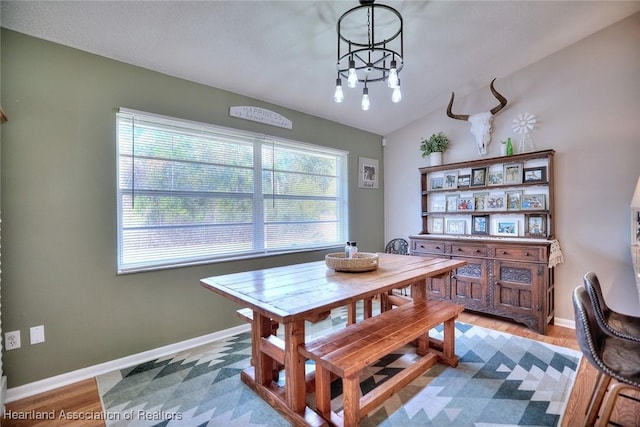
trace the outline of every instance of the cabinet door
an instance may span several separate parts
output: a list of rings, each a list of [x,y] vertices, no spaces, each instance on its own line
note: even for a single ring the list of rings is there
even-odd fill
[[[451,300],[458,304],[463,304],[466,308],[484,311],[489,305],[487,264],[489,260],[481,258],[452,257],[452,259],[464,260],[468,263],[465,266],[458,268],[452,276],[451,281]]]
[[[432,278],[426,280],[427,288],[427,295],[429,299],[438,299],[442,300],[445,299],[449,299],[448,291],[448,280],[439,278]]]
[[[543,316],[540,300],[540,287],[544,266],[540,264],[526,263],[513,261],[495,260],[493,271],[493,301],[495,314],[506,316],[525,324],[534,330],[540,330],[540,320]]]

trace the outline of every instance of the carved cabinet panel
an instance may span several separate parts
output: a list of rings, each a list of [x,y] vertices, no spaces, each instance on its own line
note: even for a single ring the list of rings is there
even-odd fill
[[[537,329],[542,309],[539,299],[541,293],[539,288],[541,280],[539,271],[540,265],[509,261],[495,260],[494,264],[493,291],[493,302],[494,314],[502,315],[511,318],[527,325],[531,328]]]
[[[461,304],[470,309],[479,309],[489,307],[489,299],[488,290],[486,285],[488,278],[487,260],[481,258],[451,257],[454,259],[464,260],[468,263],[464,267],[458,268],[451,278],[451,300],[457,304]]]

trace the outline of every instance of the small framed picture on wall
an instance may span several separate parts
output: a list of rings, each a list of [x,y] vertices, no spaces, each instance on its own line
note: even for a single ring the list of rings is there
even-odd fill
[[[359,188],[372,189],[378,189],[378,172],[379,160],[361,157],[359,159]]]

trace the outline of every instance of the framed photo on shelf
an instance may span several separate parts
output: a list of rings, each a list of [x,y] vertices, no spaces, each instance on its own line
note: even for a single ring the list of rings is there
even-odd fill
[[[466,221],[464,220],[450,220],[448,221],[447,222],[447,234],[465,234],[466,230]]]
[[[473,168],[471,171],[471,179],[470,186],[473,187],[482,187],[486,185],[486,167],[482,167],[484,168]]]
[[[444,217],[433,217],[431,221],[431,233],[436,234],[440,234],[444,233]]]
[[[458,178],[458,188],[468,188],[470,185],[470,175],[459,175]]]
[[[429,211],[432,212],[446,212],[446,203],[444,195],[437,195],[439,196],[430,197],[429,202],[430,202]]]
[[[507,205],[506,194],[501,192],[500,194],[487,194],[485,197],[485,201],[484,206],[485,210],[490,211],[502,211],[506,210]]]
[[[503,185],[503,171],[490,171],[488,174],[487,181],[487,185],[490,186]]]
[[[457,211],[473,211],[474,209],[474,198],[472,197],[459,197],[457,200]]]
[[[501,236],[518,237],[518,221],[511,219],[498,219],[495,221],[494,234],[497,236]]]
[[[546,203],[545,194],[526,194],[522,196],[522,201],[521,210],[546,210]]]
[[[446,211],[449,212],[453,212],[457,211],[457,202],[459,195],[457,194],[453,194],[455,195],[447,195],[446,198]]]
[[[510,163],[504,165],[503,180],[503,185],[517,184],[522,184],[523,167],[522,163]]]
[[[443,189],[444,181],[444,177],[432,177],[430,181],[430,189],[433,190],[439,190]]]
[[[489,215],[472,215],[472,227],[471,234],[476,235],[489,235]]]
[[[523,168],[523,183],[542,183],[547,181],[546,172],[546,166],[539,167]]]
[[[456,189],[458,186],[458,172],[456,171],[448,171],[450,172],[445,172],[444,177],[444,181],[443,188],[446,189]]]
[[[474,200],[475,210],[478,211],[483,211],[486,209],[485,202],[485,197],[489,194],[485,192],[481,192],[483,193],[474,193]]]
[[[521,208],[522,191],[508,191],[506,192],[507,200],[507,209],[510,210],[520,210]]]
[[[525,236],[534,237],[546,237],[546,222],[547,218],[546,215],[528,214],[525,217]]]

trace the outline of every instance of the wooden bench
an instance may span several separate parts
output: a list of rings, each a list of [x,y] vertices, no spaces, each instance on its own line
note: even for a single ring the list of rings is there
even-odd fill
[[[403,305],[346,327],[336,332],[309,342],[299,348],[300,354],[315,361],[316,368],[315,377],[317,411],[334,425],[357,426],[360,419],[393,394],[409,383],[439,361],[454,367],[459,363],[455,353],[455,319],[464,310],[463,306],[441,301],[422,301]],[[393,377],[365,395],[361,397],[360,384],[360,377],[363,370],[385,356],[417,339],[418,343],[417,353],[422,357]],[[343,382],[343,406],[342,417],[331,410],[331,395],[330,386],[332,374],[341,378]],[[428,330],[444,323],[444,335],[442,341],[428,338]]]

